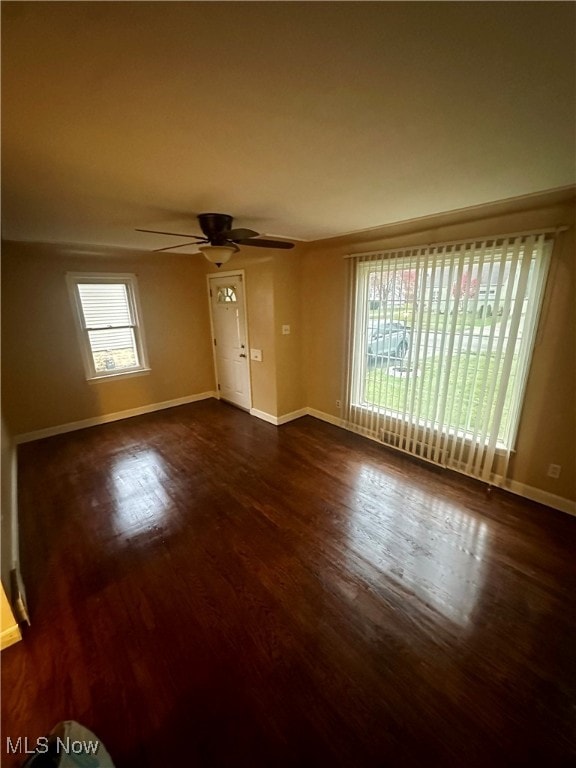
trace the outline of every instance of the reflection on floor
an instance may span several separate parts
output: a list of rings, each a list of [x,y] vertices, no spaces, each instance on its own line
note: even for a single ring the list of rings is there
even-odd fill
[[[576,754],[573,714],[576,701],[575,518],[504,494],[486,495],[480,484],[432,468],[308,416],[278,428],[212,400],[22,445],[18,454],[22,560],[33,624],[24,641],[2,652],[3,737],[38,739],[60,720],[76,720],[99,735],[120,768],[162,768],[169,766],[341,766],[345,767],[408,766],[568,765]],[[3,765],[19,765],[23,756],[3,754]]]

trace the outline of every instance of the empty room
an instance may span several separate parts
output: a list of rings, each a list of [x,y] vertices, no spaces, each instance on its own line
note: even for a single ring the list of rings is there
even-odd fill
[[[313,2],[2,2],[2,591],[2,766],[122,768],[214,767],[564,766],[576,763],[576,7],[573,3]]]

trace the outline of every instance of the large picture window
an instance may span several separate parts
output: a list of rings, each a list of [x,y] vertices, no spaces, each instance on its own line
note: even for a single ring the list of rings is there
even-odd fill
[[[70,273],[67,277],[75,312],[87,378],[93,379],[132,373],[148,370],[138,299],[136,277],[132,275],[86,274]]]
[[[420,247],[353,257],[353,306],[351,335],[348,422],[357,430],[433,462],[448,465],[484,479],[493,480],[496,458],[503,464],[513,448],[532,351],[551,245],[543,234]]]

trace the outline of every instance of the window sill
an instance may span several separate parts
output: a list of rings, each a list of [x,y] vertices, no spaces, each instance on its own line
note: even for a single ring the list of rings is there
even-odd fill
[[[98,383],[105,381],[116,380],[148,375],[151,371],[151,368],[147,367],[124,372],[110,373],[87,377],[87,381],[89,384]]]

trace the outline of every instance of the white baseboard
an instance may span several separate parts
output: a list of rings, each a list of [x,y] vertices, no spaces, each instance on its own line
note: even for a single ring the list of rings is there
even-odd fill
[[[328,415],[310,408],[302,408],[292,412],[279,416],[275,416],[266,412],[261,411],[257,409],[251,408],[250,414],[267,422],[276,426],[279,426],[300,418],[304,416],[311,415],[321,420],[329,421],[340,426],[342,420],[331,420],[335,418]]]
[[[275,416],[266,412],[261,411],[252,407],[250,410],[250,415],[254,416],[276,426],[281,425],[302,417],[308,415],[308,409],[304,408],[279,416]]]
[[[505,479],[502,475],[498,475],[491,473],[489,480],[484,481],[498,488],[522,497],[542,504],[572,515],[576,516],[576,502],[529,485],[510,479]],[[453,464],[449,462],[447,468],[470,477],[474,476],[460,469],[456,463]]]
[[[576,516],[576,502],[540,489],[512,480],[508,480],[502,486],[502,488],[515,494],[561,511],[571,515]]]
[[[308,415],[323,421],[342,428],[346,429],[346,424],[344,419],[332,415],[312,408],[307,408],[306,410]]]
[[[217,397],[216,392],[205,392],[158,403],[154,403],[135,408],[69,423],[21,434],[15,436],[15,443],[20,444],[90,427],[104,424],[165,409],[187,404],[206,399]]]
[[[89,427],[103,424],[206,399],[219,397],[218,392],[206,392],[114,413],[26,433],[15,435],[15,442],[19,444]],[[500,486],[505,490],[569,514],[576,516],[576,502],[545,491],[513,480],[510,480]],[[348,430],[345,419],[308,407],[280,416],[276,416],[254,408],[250,408],[250,415],[254,416],[276,426],[284,424],[307,415],[341,428]]]
[[[278,425],[284,424],[300,418],[304,416],[308,415],[308,408],[303,408],[286,414],[284,414],[278,417],[277,420]]]
[[[509,480],[504,482],[498,482],[498,478],[495,478],[495,485],[507,491],[566,513],[572,515],[576,516],[576,502],[540,489],[513,480]],[[360,434],[349,429],[346,424],[345,420],[311,408],[304,409],[310,416],[348,430],[352,431],[356,434]],[[373,440],[383,445],[377,438],[367,434],[360,435],[368,439]],[[458,471],[455,467],[450,469]]]
[[[266,422],[278,426],[278,418],[266,412],[264,412],[254,408],[250,408],[250,415],[254,416]]]

